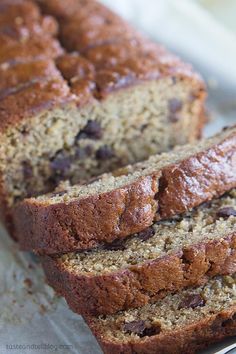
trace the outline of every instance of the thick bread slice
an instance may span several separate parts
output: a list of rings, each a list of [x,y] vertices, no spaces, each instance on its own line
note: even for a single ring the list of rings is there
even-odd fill
[[[42,257],[44,268],[49,284],[53,286],[57,292],[65,297],[70,307],[77,313],[89,313],[93,315],[104,314],[111,314],[121,310],[143,306],[149,302],[153,302],[162,297],[168,292],[175,292],[185,287],[202,284],[215,275],[230,274],[236,272],[236,189],[229,194],[199,207],[183,216],[156,223],[151,227],[123,241],[115,242],[104,248],[86,252],[65,254],[59,257]]]
[[[22,249],[34,251],[41,254],[48,254],[68,252],[75,250],[90,249],[113,241],[141,231],[152,224],[154,220],[164,219],[184,212],[204,202],[220,195],[236,186],[236,127],[226,129],[226,130],[212,138],[203,140],[197,144],[180,147],[172,152],[153,156],[141,163],[127,167],[116,172],[116,176],[109,174],[101,176],[94,182],[90,184],[70,186],[63,186],[52,194],[27,199],[17,206],[15,212],[16,229]]]
[[[147,305],[138,309],[122,312],[112,316],[102,316],[99,318],[87,318],[87,322],[95,335],[105,354],[158,354],[193,354],[215,342],[236,335],[236,277],[220,277],[210,281],[204,286],[194,289],[185,290],[177,294],[168,296],[164,299],[151,305]]]

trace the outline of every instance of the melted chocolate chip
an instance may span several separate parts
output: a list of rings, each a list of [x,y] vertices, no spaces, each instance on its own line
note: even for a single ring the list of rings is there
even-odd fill
[[[171,98],[168,103],[169,113],[169,120],[172,122],[177,122],[179,119],[180,118],[178,113],[181,111],[183,104],[181,100],[175,98]]]
[[[202,307],[204,306],[206,302],[205,301],[201,296],[202,295],[196,294],[191,294],[193,295],[186,296],[180,303],[178,309],[187,308],[191,308],[193,309],[197,307]]]
[[[225,219],[229,218],[231,216],[236,216],[236,210],[232,207],[225,207],[220,209],[219,209],[216,215],[218,217],[216,218],[221,218],[221,217]]]
[[[79,132],[76,138],[77,140],[82,139],[87,139],[85,138],[92,139],[100,139],[102,136],[102,130],[100,124],[96,121],[89,120],[87,124],[84,128],[84,129]]]
[[[157,326],[156,324],[155,326],[149,327],[144,330],[143,336],[149,336],[149,337],[160,333],[161,331],[161,326],[159,325]]]
[[[121,250],[125,250],[126,248],[124,240],[120,239],[122,240],[117,239],[119,240],[116,240],[111,243],[109,243],[105,244],[103,248],[107,250],[114,251],[112,250],[116,251]]]
[[[154,326],[146,324],[146,322],[142,320],[137,320],[135,321],[129,322],[124,324],[123,329],[126,333],[139,335],[137,336],[141,337],[148,336],[152,336],[160,333],[161,331],[161,326]]]
[[[154,227],[148,227],[148,228],[142,231],[137,234],[137,237],[143,241],[145,241],[149,239],[154,236],[155,232],[156,231],[152,228]]]
[[[111,158],[114,157],[114,153],[111,148],[106,145],[102,147],[97,150],[96,154],[96,158],[99,160],[106,160]]]
[[[76,159],[77,159],[81,160],[86,159],[86,158],[91,156],[93,152],[92,146],[89,145],[85,147],[79,147],[76,149],[76,153],[75,155]]]
[[[23,174],[25,179],[29,179],[33,177],[33,171],[32,167],[28,161],[24,161],[22,164],[23,168]]]
[[[181,100],[174,98],[173,98],[169,100],[168,104],[169,110],[171,113],[175,113],[180,111],[182,108],[183,104]]]
[[[51,161],[51,165],[50,163],[52,169],[61,172],[59,173],[64,173],[68,171],[70,169],[71,163],[71,159],[69,157],[65,157],[62,155],[58,155]]]
[[[142,320],[139,320],[130,322],[124,324],[123,330],[128,333],[130,334],[133,333],[138,335],[142,335],[144,331],[146,328],[145,322]]]

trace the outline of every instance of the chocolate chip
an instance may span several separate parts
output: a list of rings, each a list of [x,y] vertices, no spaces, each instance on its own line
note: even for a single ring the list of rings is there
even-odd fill
[[[144,330],[143,336],[152,336],[160,333],[161,331],[161,326],[159,325],[157,326],[156,324],[155,326],[149,327]]]
[[[111,243],[109,243],[105,244],[103,248],[107,250],[113,251],[112,250],[116,251],[121,250],[125,250],[126,248],[125,243],[123,239],[120,239],[116,240]]]
[[[138,335],[142,335],[144,331],[146,328],[145,321],[141,320],[139,320],[130,322],[124,324],[123,330],[128,333],[130,334],[133,333]]]
[[[182,101],[176,98],[171,98],[168,103],[169,113],[169,120],[172,122],[177,122],[179,119],[180,118],[178,113],[181,111],[183,105]]]
[[[185,297],[180,303],[178,309],[187,308],[191,308],[193,309],[197,307],[203,307],[205,304],[205,300],[200,296],[202,295],[197,294],[193,294]]]
[[[216,218],[221,218],[221,217],[225,219],[229,218],[231,216],[236,216],[236,210],[232,207],[225,207],[220,209],[219,209],[216,215],[218,217]]]
[[[102,132],[101,125],[96,121],[89,120],[87,124],[84,128],[84,129],[79,132],[76,138],[77,140],[82,139],[88,138],[89,139],[100,139],[102,136]]]
[[[27,161],[23,161],[22,165],[23,167],[23,174],[25,179],[29,179],[33,177],[33,169],[29,162]]]
[[[173,78],[171,78],[174,85],[175,83],[176,85],[177,81],[176,77],[172,77]]]
[[[161,331],[161,326],[156,326],[148,325],[145,321],[141,320],[137,320],[135,321],[129,322],[124,324],[123,329],[126,333],[139,335],[137,336],[141,337],[148,336],[152,336],[160,333]]]
[[[65,157],[62,155],[58,155],[52,160],[50,165],[53,170],[56,170],[62,173],[63,173],[67,172],[70,168],[71,164],[71,160],[70,157]]]
[[[142,231],[137,234],[137,237],[143,241],[145,241],[149,239],[154,236],[155,232],[156,231],[152,228],[154,227],[148,227],[148,228]]]
[[[183,104],[181,100],[174,98],[173,98],[169,100],[168,104],[169,110],[171,113],[175,113],[180,111],[182,108]]]
[[[82,147],[78,147],[76,150],[76,152],[75,157],[80,160],[82,160],[86,158],[91,156],[93,152],[93,150],[92,146],[88,145],[89,146]]]
[[[235,321],[232,319],[228,319],[222,322],[222,327],[229,327],[235,324]]]
[[[106,145],[102,147],[97,150],[96,154],[96,158],[99,160],[106,160],[111,158],[114,157],[114,153],[111,148]]]

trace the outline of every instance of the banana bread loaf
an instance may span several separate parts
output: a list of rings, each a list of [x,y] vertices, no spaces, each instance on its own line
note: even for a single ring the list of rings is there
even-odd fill
[[[58,257],[52,257],[46,256],[42,259],[44,268],[49,284],[53,286],[57,292],[65,297],[70,307],[77,313],[89,313],[93,315],[104,314],[111,314],[121,310],[142,306],[149,302],[153,302],[162,297],[168,292],[175,292],[184,287],[202,284],[215,275],[230,274],[236,272],[236,189],[227,195],[199,207],[183,216],[156,223],[151,227],[123,241],[115,242],[104,248],[87,252],[71,253]]]
[[[111,174],[105,174],[89,184],[71,186],[63,184],[54,193],[33,198],[27,199],[19,204],[15,209],[15,224],[20,243],[24,250],[32,250],[37,253],[46,254],[69,252],[74,250],[89,249],[120,239],[149,227],[156,220],[164,219],[184,212],[231,189],[236,187],[236,127],[232,127],[213,137],[203,140],[197,144],[182,146],[171,152],[153,156],[143,162],[125,167]]]
[[[168,296],[164,299],[153,304],[137,309],[121,312],[115,315],[87,318],[87,322],[97,339],[104,353],[108,354],[112,353],[117,354],[154,354],[158,353],[163,354],[193,354],[213,343],[228,337],[232,337],[236,336],[236,276],[231,277],[228,276],[216,278],[205,285],[198,288],[185,290],[177,294]]]
[[[12,218],[12,208],[19,200],[52,190],[60,180],[68,179],[74,183],[127,164],[147,158],[151,154],[168,150],[176,144],[182,144],[195,141],[200,136],[204,122],[203,111],[205,88],[202,80],[192,69],[162,47],[151,42],[102,5],[92,0],[48,1],[39,2],[46,15],[42,15],[36,2],[28,0],[2,0],[0,6],[0,72],[3,79],[0,90],[0,205],[1,213],[9,227],[13,227]]]

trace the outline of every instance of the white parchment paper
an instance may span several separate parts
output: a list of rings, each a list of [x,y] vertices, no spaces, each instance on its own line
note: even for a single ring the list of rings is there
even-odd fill
[[[103,0],[105,2],[154,38],[167,44],[171,49],[194,62],[195,66],[202,72],[209,84],[210,95],[208,105],[214,118],[207,127],[205,134],[210,135],[219,130],[222,126],[236,123],[236,71],[231,70],[236,61],[235,34],[231,25],[228,29],[220,19],[222,15],[222,8],[219,3],[221,0],[202,0],[203,8],[196,2],[189,0],[121,0],[117,1]],[[56,296],[54,292],[45,282],[43,273],[36,257],[18,251],[17,246],[9,238],[1,227],[0,230],[0,354],[47,353],[54,353],[99,354],[101,351],[87,326],[80,317],[69,310],[64,300]],[[234,343],[234,338],[211,348],[204,353],[212,354],[225,347]],[[216,16],[219,7],[221,16]],[[214,8],[214,1],[218,4]],[[224,349],[221,353],[226,353]]]

